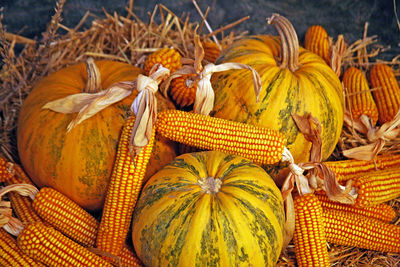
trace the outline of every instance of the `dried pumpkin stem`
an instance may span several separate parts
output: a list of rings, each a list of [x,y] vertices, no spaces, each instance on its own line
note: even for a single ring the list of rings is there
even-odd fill
[[[295,30],[293,26],[288,19],[278,14],[274,14],[267,20],[269,24],[273,24],[278,32],[281,39],[281,49],[280,68],[287,68],[294,73],[299,67],[299,63],[298,59],[299,53],[299,44],[297,35]]]
[[[86,61],[87,73],[87,78],[86,85],[83,91],[85,93],[96,93],[102,90],[101,83],[101,77],[100,72],[96,64],[95,63],[93,58],[89,57]]]

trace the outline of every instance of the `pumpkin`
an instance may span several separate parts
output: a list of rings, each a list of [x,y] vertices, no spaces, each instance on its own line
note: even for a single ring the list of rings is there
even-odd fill
[[[320,121],[322,128],[322,158],[327,159],[333,151],[339,139],[343,125],[344,103],[343,91],[340,80],[334,72],[321,57],[299,46],[295,30],[287,19],[275,14],[270,20],[278,30],[280,36],[266,35],[254,35],[236,41],[226,48],[217,60],[217,64],[228,62],[236,62],[246,64],[254,68],[259,74],[262,80],[262,88],[258,100],[253,89],[252,78],[250,72],[242,70],[229,71],[212,75],[212,85],[215,93],[214,108],[209,115],[213,116],[267,127],[278,130],[285,135],[290,150],[296,162],[309,162],[311,142],[308,142],[300,132],[291,116],[293,114],[304,115],[310,113]]]
[[[205,151],[183,154],[177,157],[154,175],[149,180],[143,188],[133,214],[132,231],[132,238],[136,254],[146,266],[275,266],[283,245],[284,212],[282,195],[272,179],[261,167],[242,157],[215,151]]]
[[[96,92],[100,86],[87,80],[87,69],[84,62],[61,69],[38,82],[24,101],[19,114],[17,133],[18,152],[22,166],[35,184],[40,187],[46,186],[51,187],[61,192],[86,209],[91,210],[99,210],[103,204],[108,183],[116,155],[116,150],[120,133],[131,104],[137,94],[136,90],[128,97],[108,107],[84,121],[68,132],[67,127],[71,120],[76,117],[76,113],[65,114],[42,108],[48,102],[71,95],[84,92]],[[143,70],[125,63],[104,60],[95,62],[98,68],[101,80],[101,89],[105,89],[116,82],[123,81],[133,81]],[[175,148],[173,143],[165,139],[159,138],[158,150],[164,151],[155,157],[149,169],[149,176],[155,172],[154,168],[159,168],[174,158]],[[172,108],[171,103],[167,103],[158,92],[159,108]]]

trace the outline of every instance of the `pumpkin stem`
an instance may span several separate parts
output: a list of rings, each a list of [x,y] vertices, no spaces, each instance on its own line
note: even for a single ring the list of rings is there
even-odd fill
[[[298,59],[299,53],[299,44],[297,35],[295,30],[293,26],[288,19],[278,14],[273,14],[268,20],[268,24],[273,24],[278,32],[281,39],[281,49],[280,68],[287,68],[291,71],[294,72],[300,67]]]
[[[95,63],[93,58],[89,57],[86,61],[87,71],[87,78],[86,85],[83,91],[85,93],[96,93],[102,90],[101,81],[100,71]]]
[[[206,177],[208,178],[202,178],[202,179],[198,181],[198,183],[205,193],[211,194],[214,195],[219,192],[222,182],[220,179],[211,177]]]

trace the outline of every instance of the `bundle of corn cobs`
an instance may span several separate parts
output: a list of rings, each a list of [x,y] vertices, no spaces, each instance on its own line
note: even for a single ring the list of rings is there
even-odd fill
[[[277,29],[277,36],[219,35],[201,33],[204,22],[190,23],[188,18],[180,18],[162,5],[156,6],[148,23],[139,20],[130,9],[128,17],[106,14],[106,19],[96,19],[88,30],[71,29],[62,37],[57,32],[61,27],[61,13],[64,1],[60,1],[43,39],[38,42],[1,31],[3,57],[1,105],[0,222],[0,263],[5,266],[97,266],[210,265],[297,266],[362,265],[396,266],[400,261],[400,234],[399,217],[400,177],[399,130],[400,90],[397,78],[399,61],[370,61],[380,54],[368,51],[374,42],[368,37],[349,45],[341,34],[334,41],[321,25],[310,25],[302,47],[288,18],[273,13],[267,21]],[[15,55],[14,46],[21,42],[25,47],[19,55]],[[155,16],[161,17],[161,23],[156,23]]]

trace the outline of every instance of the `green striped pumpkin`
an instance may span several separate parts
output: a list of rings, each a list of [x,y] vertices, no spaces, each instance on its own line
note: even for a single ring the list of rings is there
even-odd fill
[[[179,156],[154,175],[150,179],[143,188],[133,215],[132,235],[135,251],[146,266],[275,266],[283,246],[284,209],[281,193],[269,175],[259,166],[244,158],[215,151],[205,151],[184,154]]]
[[[339,139],[342,130],[344,107],[344,100],[341,82],[334,72],[321,57],[299,46],[295,30],[288,20],[280,16],[275,25],[279,30],[282,36],[257,35],[238,40],[224,50],[216,63],[235,62],[246,64],[254,68],[259,74],[262,80],[262,87],[258,104],[254,92],[251,73],[245,70],[237,70],[218,73],[213,75],[212,84],[215,94],[214,108],[210,115],[217,117],[264,126],[281,131],[288,140],[288,148],[291,152],[296,162],[309,162],[309,152],[311,145],[299,131],[291,115],[294,114],[303,115],[310,113],[319,120],[322,126],[322,159],[328,158],[333,151]]]

